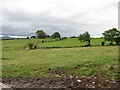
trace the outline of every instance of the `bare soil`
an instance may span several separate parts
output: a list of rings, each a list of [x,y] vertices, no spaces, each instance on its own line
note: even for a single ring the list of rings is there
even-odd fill
[[[46,78],[44,77],[36,77],[38,78],[32,77],[3,77],[2,80],[3,83],[11,87],[12,88],[55,88],[53,89],[58,88],[56,89],[62,88],[66,89],[70,88],[68,89],[73,88],[97,88],[97,90],[101,88],[109,88],[108,90],[110,90],[110,88],[113,88],[111,90],[115,89],[115,90],[119,90],[120,78],[117,80],[110,80],[110,78],[108,76],[104,75],[91,75],[89,76],[80,76],[82,77],[74,76],[65,76],[57,78],[53,77]]]

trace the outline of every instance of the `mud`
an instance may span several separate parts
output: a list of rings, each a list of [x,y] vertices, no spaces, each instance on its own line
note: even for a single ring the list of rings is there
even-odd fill
[[[98,88],[96,89],[103,88],[116,88],[116,90],[119,88],[120,88],[119,86],[120,82],[120,78],[117,80],[110,80],[110,78],[108,76],[104,75],[92,75],[88,76],[80,76],[82,77],[74,76],[65,76],[57,78],[53,77],[46,78],[44,77],[36,77],[38,78],[32,77],[3,77],[2,80],[3,83],[11,87],[12,88]]]

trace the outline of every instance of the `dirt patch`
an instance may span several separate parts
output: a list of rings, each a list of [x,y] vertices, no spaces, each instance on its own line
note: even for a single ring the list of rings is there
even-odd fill
[[[76,76],[64,76],[59,78],[51,77],[47,78],[43,77],[35,78],[31,77],[33,78],[27,77],[3,77],[2,82],[7,85],[13,88],[119,88],[119,85],[118,85],[120,81],[120,79],[116,80],[110,80],[108,76],[102,75],[97,76],[93,75],[89,76],[85,76],[87,77],[83,76],[80,77]]]

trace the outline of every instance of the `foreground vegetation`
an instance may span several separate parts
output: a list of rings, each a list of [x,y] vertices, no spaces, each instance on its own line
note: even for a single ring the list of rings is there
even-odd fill
[[[3,60],[2,65],[3,74],[1,75],[4,77],[14,77],[21,76],[28,77],[32,77],[47,76],[45,77],[51,76],[60,77],[66,75],[74,75],[79,76],[83,75],[104,74],[108,75],[112,78],[120,77],[119,76],[117,72],[118,72],[118,46],[104,46],[89,47],[69,48],[49,49],[43,49],[27,50],[22,47],[28,43],[28,42],[37,43],[40,48],[40,46],[43,47],[60,46],[64,47],[77,46],[81,46],[87,44],[85,43],[81,43],[75,38],[68,38],[70,39],[60,40],[62,41],[49,42],[41,43],[42,40],[49,41],[54,40],[56,39],[29,39],[9,40],[3,40],[3,47],[2,60]],[[101,45],[101,42],[104,40],[102,39],[92,39],[91,41],[91,45]],[[65,73],[63,74],[51,73],[51,71],[56,70],[61,70],[59,69],[64,69]],[[107,41],[106,44],[107,45]]]

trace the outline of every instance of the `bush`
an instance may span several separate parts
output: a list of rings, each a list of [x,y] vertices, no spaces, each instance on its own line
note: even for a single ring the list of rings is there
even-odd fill
[[[25,38],[28,39],[29,39],[29,37]]]
[[[69,37],[72,38],[76,38],[78,37],[72,36]]]
[[[43,43],[44,43],[44,40],[40,41]]]
[[[102,42],[101,45],[104,46],[105,42]]]
[[[37,49],[37,45],[36,45],[32,43],[28,43],[26,46],[26,49]]]
[[[28,43],[27,45],[27,49],[33,49],[33,45],[34,46],[32,43]]]
[[[67,39],[67,37],[62,37],[62,39]]]
[[[31,36],[31,38],[36,38],[36,36]]]

